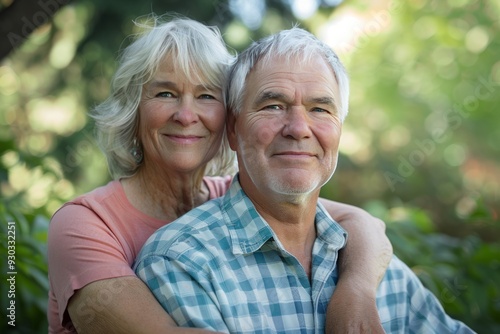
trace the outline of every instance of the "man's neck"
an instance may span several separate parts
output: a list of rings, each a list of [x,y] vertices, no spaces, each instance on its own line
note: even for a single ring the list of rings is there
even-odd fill
[[[318,198],[318,194],[314,194],[297,202],[290,203],[289,201],[262,201],[251,199],[259,213],[271,227],[286,251],[295,256],[299,261],[310,278],[313,245],[316,238],[316,229],[315,225],[316,207]]]

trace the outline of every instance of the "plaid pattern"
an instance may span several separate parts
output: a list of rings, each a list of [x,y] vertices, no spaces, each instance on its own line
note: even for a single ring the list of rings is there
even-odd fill
[[[188,213],[178,220],[161,228],[151,236],[140,253],[135,266],[136,273],[148,286],[161,304],[180,326],[202,328],[231,333],[323,333],[327,306],[337,281],[336,263],[339,249],[343,247],[347,239],[346,233],[318,203],[316,218],[317,237],[313,249],[312,278],[310,282],[299,261],[285,250],[272,230],[260,216],[235,177],[230,189],[224,197],[210,201]],[[379,290],[377,301],[384,328],[390,333],[448,333],[457,332],[463,324],[455,321],[445,315],[437,299],[425,290],[411,270],[396,258],[392,262]]]

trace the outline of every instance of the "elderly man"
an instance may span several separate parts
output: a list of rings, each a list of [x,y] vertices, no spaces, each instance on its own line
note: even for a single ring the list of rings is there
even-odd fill
[[[347,234],[328,214],[318,201],[320,189],[332,176],[336,168],[342,124],[348,109],[348,79],[344,68],[332,50],[304,30],[293,28],[264,39],[254,44],[241,54],[231,70],[226,97],[228,108],[227,132],[231,148],[236,151],[240,170],[226,195],[199,207],[154,234],[143,249],[136,265],[136,272],[146,283],[163,306],[179,325],[235,333],[324,333],[326,308],[337,281],[337,254],[347,241]],[[435,297],[425,289],[409,268],[394,257],[378,291],[377,302],[383,327],[388,332],[400,333],[407,332],[432,333],[471,332],[465,325],[448,317]]]

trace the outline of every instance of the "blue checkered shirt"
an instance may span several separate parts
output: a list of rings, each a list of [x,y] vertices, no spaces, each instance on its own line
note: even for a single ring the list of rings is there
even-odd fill
[[[345,245],[347,238],[346,232],[329,216],[322,206],[318,203],[315,220],[317,236],[313,249],[312,276],[310,280],[298,260],[284,249],[274,232],[258,213],[242,189],[236,177],[225,196],[208,202],[188,213],[176,221],[161,228],[151,236],[138,256],[135,266],[136,273],[148,286],[164,308],[180,326],[201,328],[232,333],[324,333],[326,309],[336,284],[338,275],[336,264],[339,250]],[[448,317],[435,297],[423,287],[412,271],[395,257],[380,286],[377,303],[384,328],[388,333],[453,333],[457,332],[468,333],[463,324]]]

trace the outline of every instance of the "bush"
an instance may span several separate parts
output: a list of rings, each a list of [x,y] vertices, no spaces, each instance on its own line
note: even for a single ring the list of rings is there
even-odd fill
[[[0,267],[0,275],[2,283],[0,289],[2,314],[8,312],[2,318],[2,322],[0,326],[0,333],[47,333],[47,325],[46,316],[49,284],[47,274],[47,258],[46,253],[47,231],[49,221],[45,216],[34,214],[25,214],[9,208],[3,199],[0,203],[0,229],[2,237],[0,244],[0,250],[3,260]],[[15,309],[14,313],[6,309],[10,306],[11,301],[15,301]],[[15,256],[15,263],[9,263],[7,254]],[[9,277],[16,285],[5,284]],[[15,244],[13,240],[13,231],[15,231]],[[15,317],[8,317],[9,314],[15,314]],[[15,324],[15,328],[8,323]],[[17,274],[8,274],[12,272]]]
[[[462,238],[455,238],[435,231],[434,225],[424,211],[419,209],[405,208],[399,209],[398,217],[387,222],[387,234],[393,245],[394,253],[402,260],[411,267],[426,287],[436,295],[449,315],[462,321],[479,333],[500,333],[500,245],[482,242],[479,237],[472,235]]]

